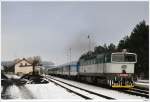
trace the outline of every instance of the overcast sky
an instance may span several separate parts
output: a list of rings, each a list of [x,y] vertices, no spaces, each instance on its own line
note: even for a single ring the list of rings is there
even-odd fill
[[[51,61],[57,64],[61,64],[65,63],[69,61],[69,48],[71,48],[71,60],[77,60],[81,54],[85,52],[89,49],[88,46],[88,40],[87,36],[90,35],[92,49],[94,46],[106,44],[113,43],[117,45],[119,41],[125,36],[130,34],[133,29],[140,21],[145,20],[148,25],[148,2],[2,2],[2,60],[12,60],[15,58],[20,58],[24,57],[37,56],[35,55],[41,56],[42,60]]]

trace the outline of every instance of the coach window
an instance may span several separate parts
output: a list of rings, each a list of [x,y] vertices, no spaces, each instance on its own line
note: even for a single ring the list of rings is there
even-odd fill
[[[98,63],[100,63],[100,57],[98,60]]]
[[[97,63],[100,63],[100,58],[98,58]]]
[[[93,61],[94,61],[94,64],[97,64],[95,62],[95,58]]]
[[[85,65],[89,64],[87,63],[89,62],[85,61]]]
[[[99,63],[101,63],[101,57],[99,60]]]

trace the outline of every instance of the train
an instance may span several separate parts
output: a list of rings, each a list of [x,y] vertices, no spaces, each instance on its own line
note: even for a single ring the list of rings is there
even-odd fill
[[[70,63],[64,64],[48,70],[48,74],[53,76],[57,76],[61,77],[68,78],[76,80],[85,81],[89,83],[94,83],[108,86],[114,88],[130,88],[134,87],[134,69],[135,64],[137,61],[137,56],[135,53],[131,53],[126,51],[121,51],[123,52],[104,53],[99,54],[92,58],[88,59],[84,59],[82,58],[77,61]]]

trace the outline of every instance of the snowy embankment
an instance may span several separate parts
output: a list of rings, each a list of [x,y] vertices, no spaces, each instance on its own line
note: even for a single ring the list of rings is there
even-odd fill
[[[22,77],[20,76],[19,76],[11,74],[12,75],[7,74],[6,75],[9,79],[13,78],[14,79],[18,79]]]
[[[1,88],[1,94],[3,90],[3,97],[4,95],[3,99],[55,99],[53,100],[58,99],[85,99],[73,93],[69,92],[65,89],[59,86],[58,86],[51,82],[50,82],[46,84],[43,83],[39,84],[29,84],[21,85],[13,84],[8,87],[4,88],[6,89],[4,92],[3,88],[4,89],[2,85]],[[7,75],[9,74],[5,75],[10,79],[20,79],[20,77],[16,75]],[[46,80],[44,77],[43,81]]]
[[[2,85],[1,88],[1,92],[2,94],[3,87]]]
[[[69,99],[81,99],[79,100],[83,99],[83,98],[72,93],[71,93],[64,89],[50,82],[51,83],[45,84],[28,84],[24,86],[19,86],[13,85],[8,88],[5,94],[6,95],[10,97],[10,99],[50,99],[54,100],[59,99],[57,100],[61,99],[60,100],[64,99],[62,100]]]
[[[149,88],[149,80],[137,80],[139,81],[135,82],[135,86],[144,87],[145,88]]]
[[[70,80],[68,80],[56,77],[52,77],[54,78],[65,82],[73,85],[81,88],[88,89],[90,91],[91,91],[105,95],[116,99],[146,99],[146,98],[138,96],[132,95],[131,95],[124,93],[113,90],[108,89],[99,87],[92,85],[90,85],[78,82]]]
[[[137,82],[145,83],[149,83],[149,80],[138,80]]]
[[[63,98],[63,100],[68,99],[83,99],[83,98],[74,94],[69,92],[61,87],[57,86],[54,84],[50,82],[51,83],[45,84],[29,84],[25,85],[30,91],[33,95],[35,97],[33,98],[40,99],[56,99],[54,100],[58,99],[62,100]]]
[[[20,90],[19,89],[16,85],[14,85],[10,86],[10,87],[7,91],[7,92],[11,97],[11,98],[15,99],[19,99],[23,98],[23,97]]]
[[[6,96],[7,96],[9,97],[5,99],[33,99],[34,98],[32,94],[26,87],[22,86],[10,85],[12,86],[7,87],[6,92],[3,93],[4,98]]]

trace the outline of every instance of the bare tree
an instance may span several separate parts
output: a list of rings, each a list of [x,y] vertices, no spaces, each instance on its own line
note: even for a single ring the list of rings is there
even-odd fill
[[[32,59],[31,64],[32,62],[33,72],[32,74],[35,75],[35,67],[41,65],[41,60],[40,56],[34,56]]]
[[[14,63],[16,63],[22,59],[16,58],[14,61],[13,59]]]

